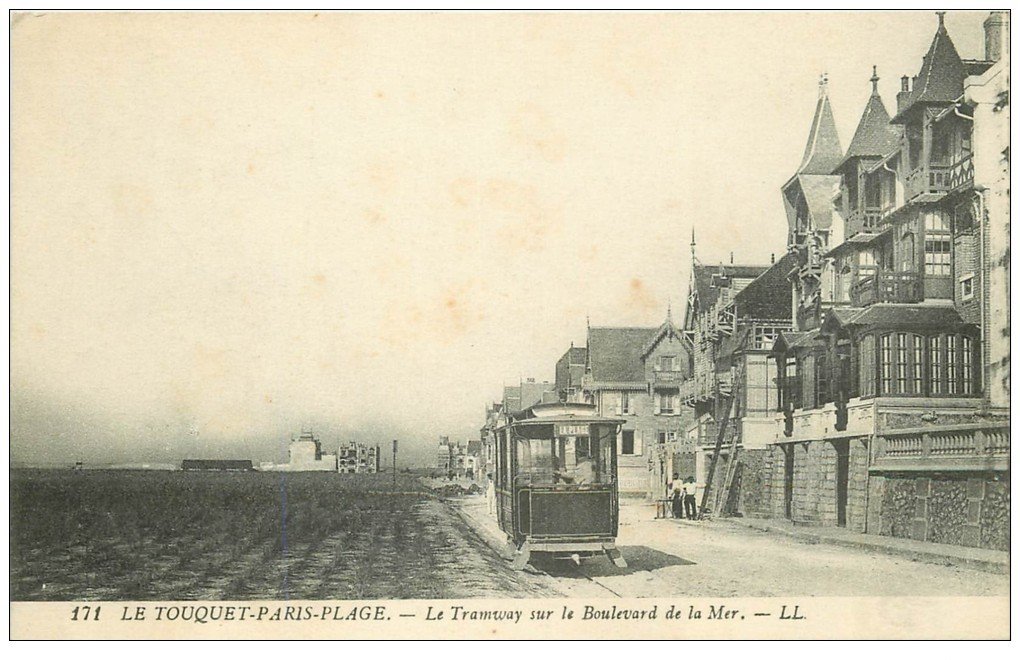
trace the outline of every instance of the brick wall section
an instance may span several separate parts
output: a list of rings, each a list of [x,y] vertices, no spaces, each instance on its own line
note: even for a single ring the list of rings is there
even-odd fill
[[[849,441],[850,456],[849,463],[849,471],[848,494],[846,528],[852,531],[862,533],[867,530],[868,480],[869,438],[856,438]]]
[[[793,447],[794,457],[794,469],[792,515],[794,521],[809,523],[819,523],[818,496],[821,467],[820,463],[821,451],[811,451],[811,444],[821,447],[821,443],[798,443]]]
[[[973,230],[957,234],[954,239],[955,256],[954,273],[954,299],[956,308],[964,321],[980,325],[981,319],[980,295],[982,282],[982,274],[979,269],[977,243]],[[971,273],[974,274],[973,287],[973,294],[969,299],[963,300],[960,277]]]
[[[833,526],[838,525],[837,480],[837,468],[838,454],[834,445],[827,440],[793,444],[792,449],[794,461],[792,519],[796,522],[812,525]],[[868,466],[869,438],[849,439],[849,464],[847,494],[846,527],[852,531],[863,532],[867,529],[869,489]],[[770,448],[768,478],[759,480],[768,496],[754,503],[756,512],[778,518],[784,517],[785,457],[783,448],[777,445]]]
[[[1009,484],[997,475],[971,475],[933,478],[929,475],[873,477],[871,481],[872,512],[870,529],[883,535],[957,545],[1005,550],[1009,550]]]
[[[781,519],[786,517],[785,506],[785,470],[786,454],[782,446],[776,445],[771,446],[771,461],[772,467],[770,483],[770,504],[772,517]]]
[[[869,533],[881,533],[883,503],[885,496],[887,484],[886,477],[879,475],[871,475],[867,483],[868,492],[867,497],[867,509],[866,513],[867,517],[866,530]]]
[[[734,480],[734,488],[738,496],[737,510],[745,515],[755,517],[767,517],[770,513],[770,492],[771,470],[770,449],[754,449],[743,451],[740,456],[740,464],[739,471]]]
[[[837,526],[836,477],[837,452],[830,442],[812,442],[812,451],[821,453],[818,460],[819,467],[815,491],[817,499],[818,522],[824,526]]]

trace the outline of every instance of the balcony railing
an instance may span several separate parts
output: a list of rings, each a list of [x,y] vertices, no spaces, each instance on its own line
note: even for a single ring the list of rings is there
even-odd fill
[[[687,404],[701,400],[715,399],[717,393],[726,396],[732,392],[732,374],[728,372],[718,372],[711,371],[696,373],[693,377],[681,381],[679,388],[681,402]]]
[[[865,207],[856,209],[850,212],[848,219],[848,237],[860,233],[877,231],[879,222],[884,214],[882,209],[875,207]]]
[[[971,154],[967,154],[952,165],[926,164],[907,174],[905,183],[906,197],[908,201],[922,194],[934,194],[939,195],[951,192],[973,181],[973,160]]]
[[[1000,469],[1007,467],[1010,449],[1009,428],[1008,421],[989,424],[968,424],[898,431],[888,431],[876,438],[875,453],[875,468],[888,470],[907,469]]]
[[[920,274],[916,272],[879,272],[865,276],[852,285],[850,292],[851,302],[854,306],[861,307],[867,306],[877,302],[900,303],[915,303],[923,300],[923,288]]]

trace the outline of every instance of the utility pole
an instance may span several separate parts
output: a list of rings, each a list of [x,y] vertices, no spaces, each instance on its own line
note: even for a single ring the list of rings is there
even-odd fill
[[[397,458],[398,442],[395,438],[393,441],[393,454],[392,469],[393,491],[396,492],[397,474]]]

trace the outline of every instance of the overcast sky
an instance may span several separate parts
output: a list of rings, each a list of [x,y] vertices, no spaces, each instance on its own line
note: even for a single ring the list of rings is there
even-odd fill
[[[20,17],[12,31],[12,458],[16,461],[177,461],[188,456],[283,460],[289,436],[310,425],[333,447],[337,439],[402,440],[407,460],[431,458],[436,435],[476,438],[486,403],[524,376],[552,380],[554,363],[572,342],[584,345],[586,314],[594,325],[659,325],[671,299],[678,318],[686,295],[691,228],[695,226],[702,261],[764,262],[784,250],[786,230],[779,189],[801,160],[821,72],[829,72],[831,102],[845,148],[870,92],[871,65],[878,64],[885,104],[892,112],[901,74],[915,75],[938,23],[933,13],[857,13],[543,14],[44,15]],[[983,56],[982,13],[950,12],[946,24],[963,58]]]

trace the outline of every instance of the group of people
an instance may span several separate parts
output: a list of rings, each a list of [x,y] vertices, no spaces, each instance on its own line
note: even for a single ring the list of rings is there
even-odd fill
[[[695,520],[697,513],[696,495],[697,487],[695,479],[691,477],[681,480],[679,473],[673,473],[672,481],[666,484],[672,500],[672,513],[674,518],[686,518],[690,520]]]

